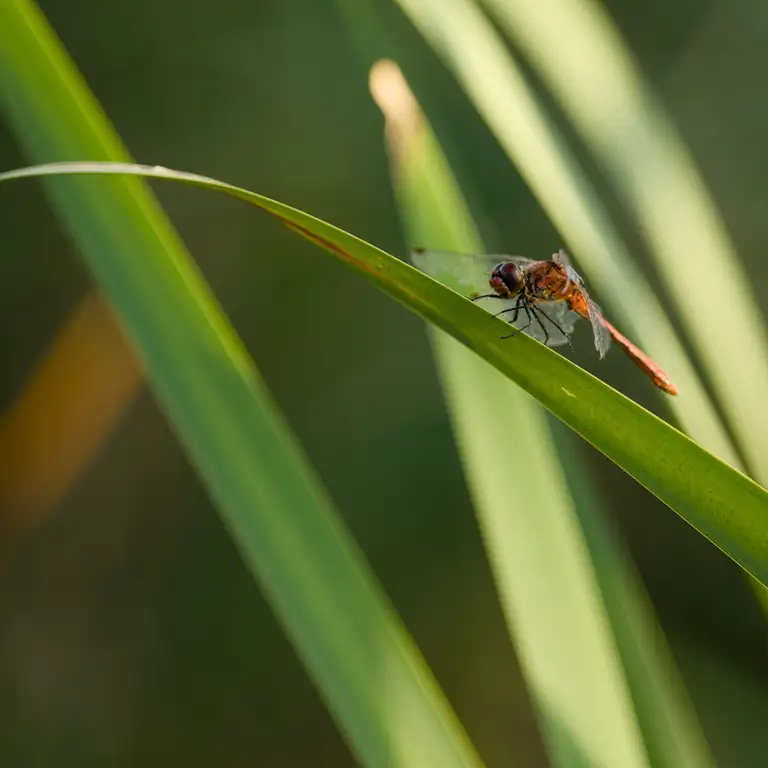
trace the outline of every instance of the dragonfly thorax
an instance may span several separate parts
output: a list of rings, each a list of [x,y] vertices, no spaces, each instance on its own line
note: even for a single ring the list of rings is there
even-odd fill
[[[512,297],[517,295],[523,288],[525,284],[525,274],[523,268],[515,262],[500,262],[495,266],[490,277],[489,283],[494,292],[503,297]]]

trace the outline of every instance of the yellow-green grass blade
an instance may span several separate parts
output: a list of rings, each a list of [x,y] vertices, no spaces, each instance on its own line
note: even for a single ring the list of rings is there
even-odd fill
[[[234,332],[142,179],[115,175],[97,178],[50,178],[47,186],[54,208],[65,223],[94,275],[105,289],[143,361],[150,384],[219,511],[250,571],[257,579],[359,761],[367,766],[477,766],[481,763],[415,647],[390,606]],[[127,153],[39,12],[27,2],[0,1],[0,103],[22,149],[32,158],[89,157],[124,157]],[[12,258],[11,246],[5,243],[4,258]]]
[[[521,333],[512,343],[504,338],[510,326],[446,286],[361,239],[295,208],[255,193],[203,176],[163,168],[116,163],[62,163],[36,166],[0,174],[0,181],[58,174],[132,174],[187,183],[246,200],[279,218],[290,228],[320,246],[413,311],[449,333],[509,377],[595,447],[622,468],[764,584],[768,583],[768,493],[758,484],[720,460],[685,435],[551,349]],[[92,197],[102,197],[102,188],[95,183]]]
[[[713,763],[647,599],[605,522],[585,472],[573,464],[576,457],[564,439],[560,462],[544,411],[525,393],[441,331],[432,335],[439,370],[462,459],[505,612],[553,765],[640,765],[699,768]],[[483,246],[451,170],[429,126],[425,122],[395,64],[380,61],[371,73],[372,91],[387,119],[387,138],[394,184],[409,240],[452,250],[482,252]]]
[[[764,484],[768,484],[768,425],[764,406],[768,388],[768,334],[751,286],[722,219],[688,149],[658,100],[603,6],[593,0],[483,0],[539,72],[641,226],[657,268],[701,360],[752,474]]]
[[[619,652],[651,763],[656,768],[673,768],[685,766],[696,768],[714,765],[714,760],[671,650],[654,614],[653,605],[625,548],[612,527],[602,514],[595,492],[590,483],[588,471],[574,443],[574,436],[561,425],[556,424],[553,433],[570,490],[575,500],[575,509],[600,582],[601,593]]]
[[[396,0],[405,13],[454,74],[467,95],[536,196],[545,212],[567,241],[576,260],[611,317],[619,318],[623,329],[660,363],[677,385],[681,395],[667,403],[684,430],[706,448],[737,468],[740,459],[688,356],[669,323],[662,306],[630,256],[623,241],[589,179],[543,109],[499,35],[472,0]]]

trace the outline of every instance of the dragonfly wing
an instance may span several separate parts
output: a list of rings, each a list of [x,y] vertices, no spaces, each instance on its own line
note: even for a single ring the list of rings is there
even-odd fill
[[[567,262],[565,262],[564,265],[566,273],[569,279],[574,283],[579,286],[583,286],[583,280],[579,273]]]
[[[609,332],[604,322],[602,312],[598,305],[593,302],[589,297],[586,290],[583,285],[583,281],[580,275],[566,261],[565,266],[566,272],[572,283],[578,286],[577,292],[581,298],[579,302],[582,307],[586,304],[589,318],[592,328],[595,346],[601,359],[605,356],[610,345],[611,337]],[[565,254],[562,250],[559,254]]]
[[[552,347],[561,346],[568,343],[575,321],[580,317],[575,313],[570,311],[565,302],[543,302],[528,306],[513,299],[490,298],[477,301],[485,308],[495,314],[501,313],[501,318],[529,336]]]
[[[569,337],[572,332],[579,315],[570,310],[566,302],[562,301],[544,301],[533,304],[533,314],[531,318],[531,324],[524,332],[541,342],[551,347],[561,346],[570,343]],[[519,317],[518,322],[518,328],[521,322]]]
[[[417,268],[452,289],[470,298],[479,294],[492,293],[489,282],[493,268],[501,262],[510,261],[520,264],[526,264],[531,261],[515,256],[500,254],[469,254],[446,251],[417,249],[412,252],[412,261]],[[490,310],[499,311],[503,306],[500,300],[483,305]]]
[[[603,321],[602,311],[594,302],[588,299],[589,317],[593,332],[595,346],[601,359],[605,356],[609,348],[611,340],[611,335]]]

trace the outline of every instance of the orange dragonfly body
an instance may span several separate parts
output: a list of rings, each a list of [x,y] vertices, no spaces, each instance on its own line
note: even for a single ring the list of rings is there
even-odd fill
[[[469,294],[473,301],[484,299],[500,299],[505,301],[504,308],[496,316],[510,315],[506,319],[517,328],[509,337],[524,332],[550,346],[556,346],[570,342],[570,334],[576,319],[581,317],[591,322],[595,346],[601,358],[607,353],[611,338],[651,380],[658,388],[671,395],[679,394],[677,388],[665,372],[648,356],[616,329],[603,315],[601,310],[589,297],[581,278],[568,262],[566,254],[561,250],[548,260],[533,261],[519,257],[475,256],[417,249],[414,253],[414,261],[427,272],[438,278],[447,271],[462,288],[474,288]],[[493,293],[481,293],[477,284],[484,265],[485,285],[490,285]],[[457,258],[471,261],[456,263]]]

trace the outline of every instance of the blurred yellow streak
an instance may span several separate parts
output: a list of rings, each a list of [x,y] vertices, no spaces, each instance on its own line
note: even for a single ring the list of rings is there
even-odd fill
[[[103,296],[94,292],[84,298],[53,339],[20,395],[0,421],[0,552],[5,560],[21,540],[37,528],[84,472],[138,392],[142,376],[138,360]]]

